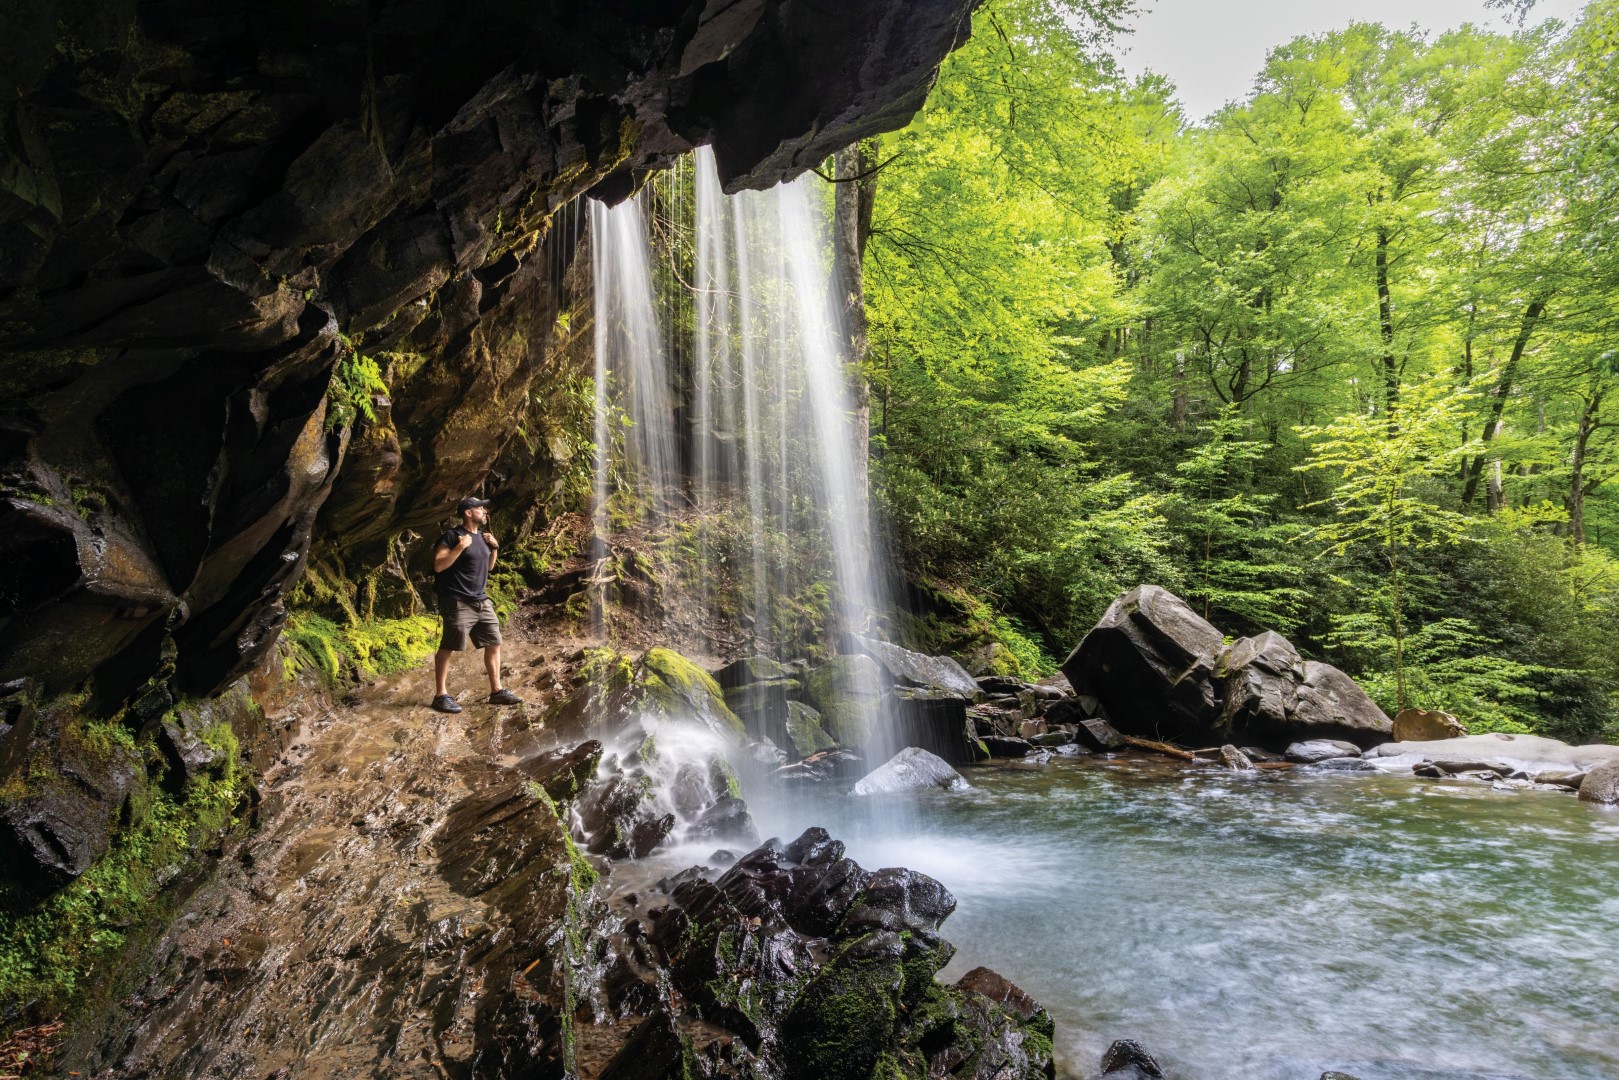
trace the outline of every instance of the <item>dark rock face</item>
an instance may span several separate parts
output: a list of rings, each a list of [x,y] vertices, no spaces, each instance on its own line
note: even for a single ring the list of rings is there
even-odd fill
[[[15,113],[0,133],[0,401],[0,679],[29,673],[53,693],[95,675],[98,692],[116,705],[148,678],[166,637],[177,645],[177,680],[185,694],[208,694],[246,670],[276,639],[285,597],[313,548],[365,571],[384,564],[402,531],[430,531],[454,499],[484,482],[531,403],[567,385],[568,336],[556,312],[583,285],[571,271],[581,238],[578,196],[625,197],[643,175],[700,142],[713,144],[727,188],[769,185],[861,137],[902,125],[921,102],[936,64],[966,34],[971,0],[842,4],[835,18],[803,0],[713,5],[485,5],[473,13],[442,0],[344,10],[235,2],[190,7],[162,1],[137,6],[40,8],[11,21],[0,43],[0,79]],[[376,364],[388,393],[367,379],[360,356]]]
[[[966,699],[957,694],[944,691],[902,688],[894,692],[891,705],[896,742],[923,748],[951,764],[962,764],[974,760],[968,727]]]
[[[1062,669],[1073,685],[1096,697],[1112,723],[1126,734],[1194,743],[1249,742],[1267,749],[1280,749],[1294,742],[1323,739],[1343,740],[1364,748],[1389,740],[1392,728],[1389,719],[1354,681],[1333,666],[1303,659],[1286,639],[1271,631],[1224,646],[1221,633],[1176,596],[1156,586],[1143,585],[1116,600],[1096,626],[1065,661]]]
[[[844,856],[843,844],[812,828],[788,846],[772,839],[714,879],[685,872],[634,898],[638,907],[609,947],[625,977],[619,981],[618,999],[633,1003],[636,988],[657,984],[653,973],[664,970],[678,996],[647,1009],[630,1040],[607,1065],[601,1076],[766,1076],[808,1080],[874,1074],[886,1062],[891,1074],[1016,1078],[1051,1077],[1051,1021],[1042,1008],[1002,978],[981,968],[950,988],[933,978],[955,950],[937,934],[956,902],[938,882],[909,870],[890,869],[871,874]]]
[[[968,698],[976,698],[980,689],[979,685],[958,662],[948,657],[935,657],[915,652],[887,642],[852,635],[847,639],[853,650],[869,656],[879,664],[893,682],[899,685],[962,695]]]
[[[1163,1080],[1164,1074],[1160,1065],[1141,1045],[1133,1040],[1118,1040],[1112,1044],[1104,1054],[1101,1063],[1103,1080]]]

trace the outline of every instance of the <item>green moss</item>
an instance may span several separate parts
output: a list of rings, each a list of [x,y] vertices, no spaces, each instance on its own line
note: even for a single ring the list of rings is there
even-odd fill
[[[436,649],[441,628],[437,617],[420,615],[397,619],[356,619],[345,626],[311,611],[296,611],[288,617],[282,636],[293,646],[285,669],[289,680],[306,671],[314,672],[326,685],[334,687],[352,679],[361,681],[399,672],[415,666]]]
[[[745,726],[726,703],[721,688],[707,672],[682,655],[667,648],[652,648],[641,657],[641,664],[646,673],[641,681],[651,696],[668,711],[677,713],[682,705],[695,710],[699,718],[729,730],[739,737],[745,734]]]
[[[195,778],[179,795],[170,795],[153,782],[131,797],[133,812],[128,826],[116,835],[107,854],[68,886],[38,904],[16,894],[0,895],[0,1017],[49,1016],[92,985],[104,983],[108,970],[130,938],[157,924],[175,893],[166,887],[197,861],[197,852],[213,847],[235,825],[251,778],[241,759],[238,743],[228,724],[220,723],[203,732],[204,741],[222,754],[222,764],[216,776]],[[129,753],[134,747],[121,727],[93,722],[81,728],[84,746],[105,746],[110,753]]]
[[[937,581],[919,581],[915,590],[922,602],[922,614],[901,614],[900,637],[908,646],[932,655],[950,655],[964,662],[982,657],[981,673],[1035,679],[1056,670],[1057,662],[1045,651],[1038,639],[1017,621],[994,611],[986,602],[960,588]]]
[[[334,365],[327,393],[328,408],[325,424],[328,431],[350,426],[360,417],[375,424],[377,417],[373,403],[374,395],[388,395],[389,389],[375,360],[359,354],[345,338],[345,344],[350,346]]]

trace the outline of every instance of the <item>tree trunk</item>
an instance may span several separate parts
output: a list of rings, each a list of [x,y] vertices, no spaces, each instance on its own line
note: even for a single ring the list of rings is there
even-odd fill
[[[1597,425],[1603,392],[1598,390],[1586,401],[1577,427],[1571,461],[1571,473],[1568,500],[1570,538],[1577,547],[1585,543],[1584,522],[1584,505],[1587,492],[1584,471],[1589,440]]]
[[[1544,310],[1546,301],[1536,298],[1526,308],[1508,360],[1493,390],[1489,416],[1481,433],[1485,449],[1501,430],[1505,405],[1515,382],[1517,371],[1537,321]],[[1462,496],[1464,505],[1471,505],[1482,477],[1486,454],[1481,452],[1473,458]],[[1499,482],[1492,480],[1488,498],[1489,509],[1493,511],[1501,508]]]
[[[1186,372],[1186,358],[1183,350],[1177,350],[1174,355],[1172,413],[1172,423],[1176,429],[1184,428],[1187,417]]]
[[[868,342],[863,280],[863,254],[870,235],[876,184],[877,141],[866,140],[837,152],[834,158],[835,199],[834,208],[834,279],[847,342],[848,378],[855,415],[857,481],[862,492],[866,493],[869,446],[869,390],[862,368],[867,356]]]
[[[1384,349],[1382,364],[1385,395],[1385,410],[1388,433],[1391,438],[1397,433],[1397,411],[1399,391],[1399,373],[1394,350],[1394,334],[1388,260],[1389,236],[1386,228],[1379,227],[1376,234],[1375,271],[1380,333]]]

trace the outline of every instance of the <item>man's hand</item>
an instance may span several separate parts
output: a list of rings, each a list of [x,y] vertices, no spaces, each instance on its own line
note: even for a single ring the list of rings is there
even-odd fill
[[[482,535],[489,551],[489,568],[493,569],[498,558],[498,543],[490,532],[484,531]]]
[[[466,549],[471,544],[471,535],[467,533],[463,533],[459,538],[455,551],[459,552]]]
[[[498,548],[498,543],[492,533],[486,530],[481,533],[487,546],[492,549]]]

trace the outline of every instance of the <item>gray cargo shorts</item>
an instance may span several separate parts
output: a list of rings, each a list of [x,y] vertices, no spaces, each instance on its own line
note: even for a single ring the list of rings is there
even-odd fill
[[[447,593],[438,597],[443,625],[442,639],[439,647],[441,651],[465,651],[470,643],[472,647],[480,649],[503,643],[499,622],[492,600],[485,598],[479,600]]]

